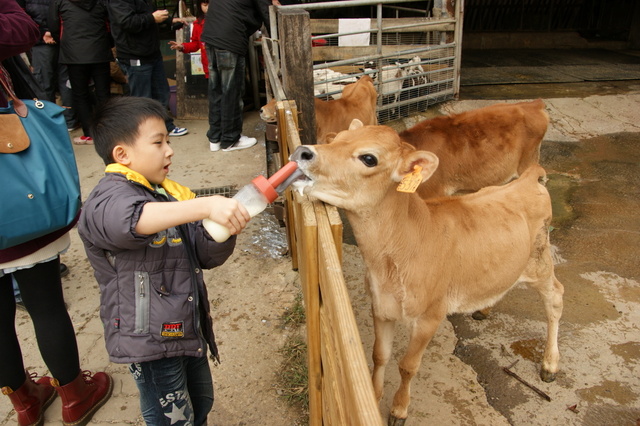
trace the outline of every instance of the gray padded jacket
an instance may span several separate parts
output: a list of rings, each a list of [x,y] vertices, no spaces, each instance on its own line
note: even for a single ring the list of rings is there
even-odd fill
[[[170,195],[166,196],[154,190],[142,176],[122,166],[109,165],[105,176],[93,190],[83,205],[78,230],[100,288],[100,311],[105,333],[105,343],[111,362],[122,363],[141,362],[176,356],[205,356],[207,342],[214,357],[218,358],[210,313],[210,307],[202,270],[222,265],[235,249],[235,236],[223,243],[217,243],[208,236],[200,221],[179,226],[154,235],[142,235],[134,232],[142,209],[147,202],[184,200],[196,196],[190,190],[167,179],[161,185]]]

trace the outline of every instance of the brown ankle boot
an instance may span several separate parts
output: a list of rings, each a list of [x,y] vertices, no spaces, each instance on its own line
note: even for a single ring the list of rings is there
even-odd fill
[[[51,383],[62,399],[62,417],[64,426],[84,426],[89,422],[93,414],[108,400],[111,395],[113,387],[113,381],[107,373],[101,372],[94,374],[88,371],[83,371],[70,383],[61,387],[56,379],[51,379]]]
[[[2,393],[8,395],[17,413],[19,426],[38,426],[43,424],[43,413],[55,398],[56,394],[50,383],[51,378],[47,377],[42,377],[36,382],[32,381],[38,374],[26,372],[27,377],[24,383],[17,390],[13,391],[10,387],[6,386],[2,388]]]

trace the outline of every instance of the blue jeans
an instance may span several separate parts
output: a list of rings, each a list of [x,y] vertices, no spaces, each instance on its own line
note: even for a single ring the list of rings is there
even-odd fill
[[[129,369],[135,380],[140,393],[141,411],[146,424],[150,426],[175,425],[183,426],[200,425],[206,425],[208,414],[211,410],[214,399],[212,378],[207,356],[199,357],[182,356],[178,357],[163,358],[158,360],[131,364]]]
[[[127,77],[131,96],[144,97],[153,99],[159,101],[167,110],[169,106],[170,94],[170,89],[164,69],[163,61],[161,57],[151,63],[142,63],[139,65],[131,65],[131,61],[127,60],[118,60],[118,64],[123,72]],[[170,131],[176,127],[171,117],[167,115],[167,119],[165,122],[167,130]]]
[[[56,103],[56,92],[60,91],[61,100],[63,106],[72,107],[71,109],[66,109],[64,113],[68,128],[74,127],[76,123],[75,111],[73,103],[71,88],[66,85],[69,80],[67,66],[58,62],[59,52],[59,45],[42,44],[33,46],[31,52],[31,64],[33,67],[33,73],[36,80],[45,93],[48,101]]]
[[[206,44],[206,52],[209,62],[208,103],[209,102],[209,128],[207,135],[210,142],[220,142],[223,149],[239,140],[242,131],[243,119],[243,96],[245,88],[245,57],[226,50],[218,49]]]

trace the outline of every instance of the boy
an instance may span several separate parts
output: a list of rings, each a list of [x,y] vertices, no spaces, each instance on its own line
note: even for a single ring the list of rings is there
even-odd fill
[[[223,243],[215,243],[202,227],[202,219],[209,218],[229,228],[234,236],[245,227],[250,217],[245,208],[234,200],[219,196],[198,198],[188,189],[166,178],[173,154],[165,124],[166,109],[158,102],[148,98],[120,97],[110,99],[97,111],[92,131],[96,150],[107,166],[106,173],[84,203],[78,230],[101,290],[101,316],[105,330],[105,343],[112,362],[127,363],[139,389],[142,414],[147,425],[204,424],[213,403],[213,384],[206,354],[208,344],[213,357],[218,358],[202,270],[220,266],[231,254],[235,246],[235,236]]]

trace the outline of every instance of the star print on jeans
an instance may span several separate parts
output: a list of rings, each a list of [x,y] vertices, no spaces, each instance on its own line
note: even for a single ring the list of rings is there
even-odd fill
[[[164,415],[171,419],[171,425],[172,425],[180,421],[186,421],[187,419],[184,414],[184,411],[186,407],[186,403],[182,408],[178,408],[176,404],[174,402],[172,405],[172,409],[171,413],[164,413]]]

